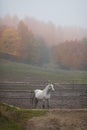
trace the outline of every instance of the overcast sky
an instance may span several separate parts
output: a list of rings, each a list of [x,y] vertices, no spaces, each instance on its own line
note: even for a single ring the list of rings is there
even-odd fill
[[[57,25],[68,26],[75,26],[86,27],[87,29],[87,0],[0,0],[0,15],[3,16],[7,14],[14,15],[16,14],[17,15],[22,18],[26,16],[31,16],[37,19],[42,20],[46,22],[51,21],[55,24]]]

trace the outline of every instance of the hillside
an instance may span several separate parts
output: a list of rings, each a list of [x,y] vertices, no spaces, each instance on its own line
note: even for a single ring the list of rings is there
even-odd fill
[[[1,60],[0,63],[0,82],[5,82],[7,81],[12,82],[10,81],[18,82],[16,81],[20,82],[39,81],[40,84],[41,81],[48,82],[46,81],[60,82],[64,82],[64,81],[73,83],[73,81],[77,83],[87,83],[87,72],[85,71],[71,71],[63,70],[55,69],[57,70],[48,69],[50,68],[48,65],[48,68],[42,68],[40,67],[34,66],[27,64],[20,63],[14,62],[3,60]]]

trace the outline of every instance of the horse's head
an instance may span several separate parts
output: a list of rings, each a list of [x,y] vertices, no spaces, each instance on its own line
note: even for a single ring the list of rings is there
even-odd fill
[[[54,86],[51,82],[48,86],[49,86],[49,90],[50,90],[54,91],[55,89],[54,90]]]

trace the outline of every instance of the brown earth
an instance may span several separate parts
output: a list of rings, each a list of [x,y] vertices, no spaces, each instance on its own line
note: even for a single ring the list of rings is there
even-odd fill
[[[53,110],[51,109],[45,116],[39,117],[35,117],[27,121],[27,123],[25,125],[25,129],[28,130],[87,130],[87,109],[72,109],[74,110],[70,109],[53,109]]]

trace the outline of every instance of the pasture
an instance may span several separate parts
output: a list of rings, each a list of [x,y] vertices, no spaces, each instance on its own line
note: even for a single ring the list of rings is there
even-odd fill
[[[43,82],[47,83],[45,82],[49,81],[54,82],[66,83],[67,81],[68,83],[83,84],[87,84],[87,71],[83,71],[71,70],[72,71],[66,70],[61,70],[57,69],[53,71],[54,70],[48,70],[45,68],[41,67],[33,66],[26,64],[13,62],[1,60],[0,63],[0,82],[28,82],[34,83],[34,80],[36,84],[38,82],[39,84]]]

